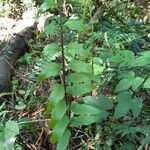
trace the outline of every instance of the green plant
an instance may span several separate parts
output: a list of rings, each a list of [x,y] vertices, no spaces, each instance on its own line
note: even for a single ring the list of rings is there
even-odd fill
[[[47,105],[47,109],[45,113],[50,119],[49,127],[51,131],[51,142],[57,145],[57,150],[74,149],[115,149],[119,150],[134,149],[142,150],[150,142],[149,113],[149,98],[150,80],[149,67],[150,63],[149,40],[149,27],[136,19],[139,14],[138,8],[130,2],[126,0],[122,1],[110,1],[106,2],[87,0],[82,1],[78,0],[54,1],[56,0],[45,0],[40,9],[39,13],[50,12],[54,14],[50,19],[49,24],[45,27],[44,32],[37,36],[37,40],[32,40],[28,43],[32,48],[30,52],[25,54],[19,61],[23,64],[17,72],[16,78],[12,82],[13,85],[12,90],[16,99],[15,110],[19,115],[23,111],[31,117],[30,114],[36,112],[39,107],[45,107],[45,102]],[[16,135],[25,133],[18,130],[22,122],[28,126],[30,118],[24,118],[27,116],[19,116],[18,123],[15,121],[8,121],[14,114],[14,107],[11,115],[7,115],[5,110],[0,109],[1,124],[0,139],[0,148],[8,144],[8,149],[12,149],[17,146],[16,142],[21,145],[25,141],[16,140]],[[28,128],[23,127],[20,129],[29,130],[33,133],[33,124]],[[39,120],[32,120],[39,122],[45,117],[39,112]],[[8,125],[12,124],[16,130],[11,131]],[[45,100],[48,96],[50,90],[50,94],[48,100],[48,105]],[[45,36],[46,41],[42,41]],[[24,72],[25,76],[21,76]]]
[[[42,70],[38,76],[38,80],[42,81],[50,77],[54,82],[51,93],[48,99],[47,113],[51,115],[50,127],[52,130],[51,142],[55,144],[57,143],[57,150],[64,150],[71,145],[69,143],[72,137],[74,128],[79,128],[83,129],[86,125],[94,137],[93,144],[95,148],[100,148],[109,149],[113,148],[118,149],[136,149],[139,144],[139,149],[149,142],[149,128],[147,128],[147,122],[140,127],[135,124],[140,121],[140,115],[143,105],[142,98],[138,95],[142,89],[150,88],[148,69],[150,52],[148,51],[139,53],[136,55],[130,50],[125,47],[134,40],[139,33],[127,28],[131,25],[129,23],[120,24],[115,20],[112,19],[112,23],[105,24],[105,21],[100,27],[95,21],[95,24],[89,24],[89,20],[92,18],[92,13],[95,7],[92,0],[86,1],[73,1],[75,5],[81,8],[74,18],[65,16],[64,7],[67,5],[66,1],[45,0],[41,8],[44,12],[50,9],[57,9],[59,12],[59,16],[56,16],[57,20],[52,20],[50,24],[45,29],[45,34],[52,37],[56,36],[59,40],[54,43],[50,43],[44,48],[43,55],[43,59],[41,63]],[[118,17],[120,18],[123,12],[120,9],[116,10],[121,12]],[[108,10],[106,16],[102,15],[106,20]],[[86,143],[85,148],[90,146]],[[109,85],[112,81],[114,85]],[[113,7],[117,5],[113,3]],[[92,132],[96,128],[96,132]],[[117,145],[118,140],[120,141]],[[62,61],[57,61],[58,59]],[[67,2],[71,3],[72,1]]]
[[[6,114],[10,111],[7,111],[3,108],[5,108],[5,103],[3,103],[0,107],[0,120],[1,118],[0,127],[0,149],[5,150],[3,149],[9,150],[13,150],[15,147],[16,137],[19,133],[20,129],[19,131],[19,126],[17,122],[15,121],[10,121],[12,120],[5,121]]]

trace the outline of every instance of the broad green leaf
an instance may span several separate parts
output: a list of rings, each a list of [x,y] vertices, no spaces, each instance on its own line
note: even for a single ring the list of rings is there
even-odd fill
[[[79,72],[92,73],[92,68],[91,64],[78,60],[73,59],[69,64],[68,67],[74,71]]]
[[[150,135],[146,136],[142,141],[142,143],[143,145],[148,144],[150,143]]]
[[[150,61],[150,52],[148,51],[146,52],[139,53],[141,54],[132,64],[132,66],[136,66],[141,67],[143,66],[144,67],[150,64],[149,59]]]
[[[19,100],[18,105],[15,105],[15,109],[20,110],[22,110],[26,108],[26,105],[22,102],[24,101],[20,101]]]
[[[117,120],[119,118],[125,116],[130,109],[132,101],[131,94],[128,92],[122,92],[118,94],[117,99],[118,103],[115,109],[114,116]]]
[[[83,98],[84,102],[88,105],[98,109],[99,110],[103,111],[106,110],[113,108],[112,107],[112,103],[106,96],[102,95],[100,95],[100,97],[99,95],[97,99],[97,97],[87,96]]]
[[[132,65],[133,67],[137,66],[138,67],[143,67],[150,64],[149,60],[150,58],[149,58],[139,57],[141,58],[137,58],[137,59]]]
[[[136,79],[135,77],[132,83],[132,88],[134,91],[138,89],[141,85],[143,82],[145,80],[140,77],[136,77]]]
[[[83,47],[83,44],[75,43],[77,42],[71,42],[73,43],[69,43],[66,47],[66,50],[68,50],[72,56],[76,56],[74,55],[76,54],[80,56],[82,56],[86,55],[86,52]]]
[[[75,84],[71,86],[69,86],[67,87],[67,91],[68,93],[73,95],[76,96],[80,96],[87,93],[91,92],[94,88],[96,86],[91,85],[90,83],[86,84],[87,83],[83,83],[79,84]]]
[[[53,35],[57,33],[58,31],[58,27],[56,23],[57,22],[52,21],[54,22],[52,22],[44,28],[44,33],[48,36],[49,35]]]
[[[59,71],[60,73],[60,67],[61,69],[60,65],[54,62],[50,62],[48,63],[43,65],[43,67],[41,73],[39,74],[38,79],[40,81],[42,81],[50,77],[58,75]]]
[[[138,53],[142,56],[146,57],[150,57],[150,51],[145,51]]]
[[[150,78],[148,78],[145,82],[143,88],[150,88]]]
[[[59,52],[59,48],[58,44],[52,43],[47,45],[46,45],[43,52],[45,56],[51,57],[58,52]]]
[[[52,136],[51,141],[54,143],[58,142],[61,137],[64,133],[67,128],[68,124],[69,124],[69,120],[67,116],[66,115],[57,123],[58,124],[54,127]]]
[[[72,30],[74,30],[78,32],[86,32],[87,31],[87,27],[81,20],[77,19],[70,19],[64,24]]]
[[[80,83],[90,83],[92,81],[93,75],[94,74],[82,73],[70,73],[72,74],[68,75],[67,80],[68,82],[76,84],[75,83],[77,84]]]
[[[24,62],[28,64],[30,64],[33,58],[33,53],[26,53],[23,57],[19,59],[20,62]]]
[[[95,75],[97,75],[102,74],[102,73],[106,67],[106,66],[103,65],[103,62],[102,58],[98,57],[94,57],[93,60],[94,76]]]
[[[107,117],[107,113],[106,112],[102,112],[102,113],[95,115],[81,115],[77,117],[72,117],[71,120],[71,125],[75,126],[76,127],[84,125],[89,125],[96,122],[101,121]]]
[[[132,65],[132,63],[135,59],[134,53],[130,51],[126,50],[121,50],[123,51],[120,51],[115,54],[109,59],[111,63],[112,62],[115,63],[119,65],[121,68],[121,66]]]
[[[97,75],[102,74],[103,70],[104,72],[105,67],[103,66],[94,64],[93,66],[94,70],[94,75]]]
[[[131,108],[133,115],[135,118],[138,117],[142,109],[142,99],[138,98],[134,98],[133,100],[132,98]]]
[[[126,90],[128,90],[131,86],[134,91],[138,89],[138,87],[142,84],[143,80],[141,77],[128,76],[128,77],[121,79],[119,83],[117,85],[115,91],[118,92]]]
[[[49,103],[48,104],[48,109],[50,112],[53,108],[54,110],[54,108],[58,102],[62,100],[64,97],[64,86],[59,84],[55,84],[53,87],[52,91],[48,99]]]
[[[115,92],[123,91],[129,89],[131,86],[133,82],[134,78],[126,78],[121,80],[120,80],[115,89]]]
[[[56,4],[55,0],[45,0],[43,4],[41,5],[40,10],[43,12],[51,8],[57,7],[56,6]]]
[[[115,109],[114,117],[117,119],[121,117],[125,116],[130,109],[130,103],[129,105],[127,100],[127,102],[125,101],[122,102],[118,104],[117,105]]]
[[[66,150],[67,148],[68,143],[69,145],[69,140],[71,136],[71,132],[67,129],[66,129],[62,136],[59,138],[57,146],[57,150]]]
[[[16,137],[12,137],[8,139],[2,143],[2,148],[1,146],[2,149],[0,150],[14,150],[14,146],[16,139]]]
[[[19,127],[17,122],[13,121],[8,121],[5,125],[4,131],[5,141],[9,139],[14,137],[19,134]]]
[[[97,97],[89,96],[85,96],[83,99],[85,104],[98,108],[99,108],[98,102],[96,98]]]
[[[132,71],[124,71],[126,72],[121,72],[123,73],[119,74],[118,78],[120,79],[127,78],[134,78],[135,77],[135,73]]]
[[[62,119],[62,118],[66,112],[67,110],[66,104],[64,100],[61,100],[60,102],[56,104],[54,109],[53,110],[51,114],[51,117],[57,119],[58,120]]]
[[[112,103],[106,96],[102,95],[100,95],[98,99],[98,102],[97,102],[99,105],[101,110],[107,110],[112,108]]]
[[[75,102],[73,102],[71,106],[71,110],[76,114],[90,114],[88,115],[94,114],[92,115],[97,114],[98,114],[102,112],[101,110],[89,105],[85,104],[79,104]]]
[[[120,63],[124,60],[123,59],[120,53],[115,54],[114,56],[110,57],[109,61],[115,63]]]
[[[116,98],[117,103],[118,102],[123,102],[121,101],[128,99],[129,101],[132,97],[131,98],[131,93],[127,91],[122,91],[124,92],[119,93]]]
[[[128,50],[123,50],[125,51],[120,51],[120,52],[122,55],[123,60],[121,64],[119,65],[120,67],[125,66],[131,66],[132,64],[135,60],[135,56],[133,52]]]

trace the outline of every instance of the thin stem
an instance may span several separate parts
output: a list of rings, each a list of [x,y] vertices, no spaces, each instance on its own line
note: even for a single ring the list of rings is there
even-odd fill
[[[66,82],[65,67],[65,63],[64,48],[64,37],[63,33],[64,35],[63,30],[63,23],[62,19],[63,17],[62,13],[63,9],[62,11],[62,5],[61,7],[62,0],[58,0],[59,4],[59,8],[60,22],[60,38],[61,42],[60,40],[61,47],[62,59],[62,67],[63,75],[62,76],[64,88],[65,94],[65,99],[67,103],[67,97],[66,86]]]
[[[64,98],[65,96],[65,100],[67,104],[67,105],[69,108],[67,112],[67,115],[70,119],[70,106],[71,102],[69,101],[67,97],[66,86],[66,81],[65,66],[65,62],[64,47],[64,39],[63,24],[63,20],[62,19],[63,17],[62,10],[63,12],[62,3],[63,0],[58,0],[59,4],[58,2],[59,9],[60,21],[60,32],[61,44],[60,42],[61,46],[62,58],[62,64],[63,78],[62,76],[63,80],[63,82],[65,94]],[[68,145],[68,149],[70,149],[70,142]]]

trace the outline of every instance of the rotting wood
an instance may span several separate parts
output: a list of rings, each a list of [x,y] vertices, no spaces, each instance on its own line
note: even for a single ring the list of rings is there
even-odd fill
[[[6,45],[0,52],[0,94],[4,92],[6,92],[10,91],[10,86],[12,74],[12,70],[15,66],[15,64],[16,60],[26,52],[28,48],[27,41],[32,38],[34,37],[34,32],[36,29],[36,25],[31,26],[33,27],[28,27],[24,29],[21,33],[15,34],[11,37],[9,41]]]

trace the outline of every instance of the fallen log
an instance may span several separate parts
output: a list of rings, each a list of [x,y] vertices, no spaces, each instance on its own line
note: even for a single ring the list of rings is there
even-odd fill
[[[34,25],[35,26],[25,28],[21,33],[15,34],[11,37],[9,41],[6,45],[1,51],[0,49],[0,94],[4,92],[6,92],[10,91],[10,86],[12,74],[12,70],[15,66],[16,60],[26,52],[28,48],[27,41],[32,38],[34,37],[34,31],[36,30],[36,26]]]

